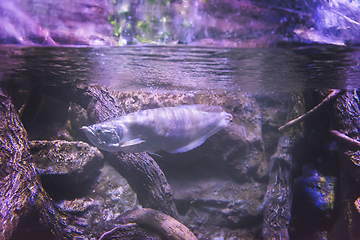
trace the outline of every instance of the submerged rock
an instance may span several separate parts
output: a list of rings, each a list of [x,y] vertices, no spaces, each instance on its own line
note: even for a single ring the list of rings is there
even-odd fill
[[[105,163],[96,179],[89,189],[91,189],[91,192],[74,201],[60,201],[59,204],[61,208],[65,211],[78,212],[76,213],[87,219],[88,223],[84,231],[84,236],[86,236],[90,239],[93,237],[99,238],[106,230],[113,228],[113,223],[116,218],[127,211],[140,208],[135,192],[130,187],[126,180],[111,166],[105,162]]]
[[[99,170],[103,163],[103,155],[97,148],[93,147],[86,143],[82,142],[71,142],[60,140],[51,141],[41,140],[35,140],[30,142],[30,149],[31,155],[34,160],[37,169],[40,175],[47,178],[48,181],[54,181],[62,185],[80,184],[87,180],[95,172]]]
[[[294,194],[293,204],[295,207],[292,212],[293,216],[292,221],[293,225],[301,226],[308,229],[316,225],[322,226],[329,225],[331,217],[334,213],[335,201],[335,192],[336,178],[331,176],[324,175],[312,166],[304,166],[303,175],[299,178],[295,179],[293,188]],[[323,222],[320,224],[317,222]]]
[[[76,213],[83,212],[87,210],[91,207],[94,206],[94,201],[92,200],[87,200],[83,199],[79,198],[81,199],[67,200],[61,201],[58,205],[63,211],[68,212]]]
[[[307,169],[304,169],[304,176],[301,178],[295,180],[295,185],[301,188],[307,192],[309,196],[312,200],[313,204],[320,210],[328,213],[334,209],[335,193],[335,187],[336,179],[335,177],[327,176],[322,174],[316,170],[308,167]]]

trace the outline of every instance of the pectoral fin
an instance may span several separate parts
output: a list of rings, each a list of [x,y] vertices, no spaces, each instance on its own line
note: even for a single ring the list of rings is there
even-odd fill
[[[146,141],[139,139],[141,138],[135,138],[137,139],[133,139],[127,142],[126,142],[122,145],[121,146],[121,147],[125,147],[132,146],[145,142]]]
[[[117,144],[109,144],[110,147],[119,147],[119,146],[118,142]]]

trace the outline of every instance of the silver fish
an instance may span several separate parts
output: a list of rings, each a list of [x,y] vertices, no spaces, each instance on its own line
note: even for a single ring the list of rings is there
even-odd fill
[[[82,127],[90,142],[100,149],[112,152],[122,151],[127,153],[142,152],[148,152],[153,153],[162,150],[168,151],[170,153],[177,153],[186,152],[200,146],[205,140],[225,127],[232,118],[232,115],[223,111],[220,106],[196,105],[181,105],[177,107],[171,107],[151,109],[136,112],[121,116],[111,120],[89,126]]]

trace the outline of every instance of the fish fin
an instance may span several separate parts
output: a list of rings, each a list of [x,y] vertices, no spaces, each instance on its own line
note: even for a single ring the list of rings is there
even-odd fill
[[[181,153],[189,151],[199,146],[204,143],[207,139],[227,126],[232,117],[232,115],[225,112],[224,113],[224,118],[219,122],[218,126],[212,129],[200,138],[196,139],[188,144],[177,149],[171,150],[167,152],[171,153]]]
[[[156,153],[152,152],[148,152],[148,154],[158,156],[156,157],[162,158],[162,156]]]
[[[119,144],[117,143],[115,144],[109,144],[109,147],[119,147]]]
[[[221,112],[224,110],[220,107],[222,106],[218,106],[204,105],[198,104],[196,105],[181,105],[177,107],[180,107],[193,108],[200,111],[207,112]]]
[[[205,141],[208,137],[209,136],[206,136],[202,137],[193,141],[186,145],[177,149],[175,149],[168,152],[170,153],[181,153],[189,151],[199,146],[203,143],[205,142]]]
[[[119,147],[126,147],[136,145],[144,142],[146,141],[139,139],[141,138],[135,138],[137,139],[133,139],[127,142],[126,142]]]

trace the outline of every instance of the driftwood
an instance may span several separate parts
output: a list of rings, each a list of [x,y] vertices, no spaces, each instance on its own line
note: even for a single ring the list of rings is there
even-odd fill
[[[264,216],[263,235],[264,239],[289,239],[288,229],[291,216],[291,203],[292,199],[290,175],[292,166],[292,155],[291,153],[293,145],[290,134],[286,133],[281,139],[280,137],[277,151],[270,159],[272,166],[269,178],[269,182],[264,201]]]
[[[115,239],[128,240],[144,240],[142,239],[151,240],[162,240],[162,238],[159,234],[155,232],[139,226],[135,223],[131,223],[127,224],[116,224],[116,227],[111,230],[106,232],[102,234],[99,240]]]
[[[69,218],[60,212],[52,200],[44,190],[41,184],[35,168],[34,163],[30,161],[29,145],[26,132],[20,120],[10,99],[5,93],[3,88],[0,88],[0,193],[0,239],[19,238],[28,238],[25,230],[29,230],[29,226],[19,228],[23,222],[24,225],[29,224],[35,227],[40,227],[35,223],[40,223],[42,232],[37,229],[37,236],[49,239],[54,238],[73,239],[74,235],[72,231],[77,229],[70,225]]]
[[[291,174],[293,166],[293,150],[295,143],[300,139],[301,133],[300,135],[301,130],[295,128],[290,131],[283,134],[283,135],[279,140],[277,150],[273,156],[270,159],[271,168],[269,176],[269,182],[264,200],[264,207],[263,239],[289,239],[289,234],[288,229],[291,217],[292,192],[291,191]],[[296,117],[296,114],[300,114],[305,111],[302,108],[302,95],[294,95],[291,100],[291,104],[296,111],[289,112],[290,118]]]
[[[146,153],[136,153],[132,154],[119,152],[119,153],[105,155],[105,159],[127,180],[132,189],[136,192],[139,202],[143,207],[150,208],[160,211],[177,219],[178,215],[174,201],[171,188],[166,179],[165,175],[155,161]],[[89,87],[86,92],[86,98],[90,100],[88,107],[88,112],[93,122],[100,122],[125,114],[124,110],[121,106],[121,103],[116,100],[107,89],[99,87]]]
[[[161,212],[151,209],[142,208],[144,209],[141,209],[129,211],[125,213],[117,219],[118,225],[113,229],[105,233],[101,236],[99,240],[111,239],[112,237],[117,236],[120,232],[131,235],[135,232],[138,238],[139,236],[139,231],[130,230],[138,227],[143,229],[147,229],[157,234],[161,239],[176,240],[196,240],[195,235],[187,228],[182,224],[177,221],[173,218]],[[149,239],[149,233],[144,232],[143,239]]]
[[[360,130],[360,100],[357,91],[348,92],[337,99],[334,110],[333,130],[331,132],[339,141],[340,165],[340,174],[341,184],[340,188],[341,190],[340,195],[341,201],[339,205],[339,216],[329,235],[329,239],[359,239],[360,233],[360,215],[358,211],[357,202],[360,196],[360,177],[360,169],[359,158],[360,160],[359,148],[360,144],[356,139],[360,138],[359,128]]]
[[[281,132],[283,132],[292,127],[300,123],[313,116],[320,111],[324,109],[327,105],[329,103],[335,99],[341,91],[339,90],[333,90],[324,100],[312,109],[307,112],[304,114],[290,121],[284,125],[278,128],[280,129],[277,129]]]

